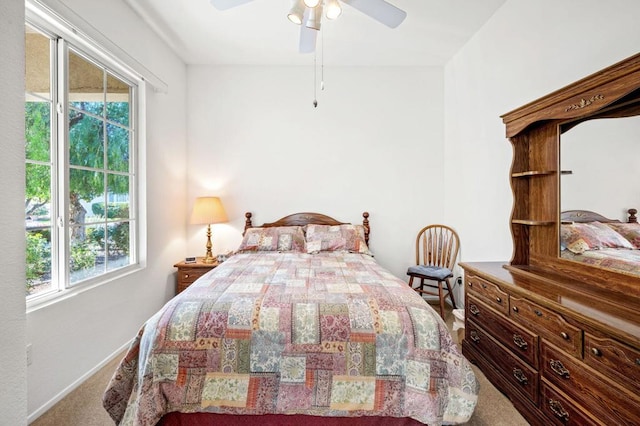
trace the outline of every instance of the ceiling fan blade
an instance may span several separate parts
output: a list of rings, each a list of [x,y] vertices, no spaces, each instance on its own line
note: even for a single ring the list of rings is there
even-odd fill
[[[254,0],[210,0],[210,2],[216,9],[221,10],[226,10],[252,1]]]
[[[391,28],[395,28],[401,24],[407,16],[406,12],[389,3],[384,0],[341,0],[345,3],[374,19]]]
[[[312,53],[315,51],[317,36],[318,31],[307,27],[303,24],[301,25],[300,38],[299,53]]]

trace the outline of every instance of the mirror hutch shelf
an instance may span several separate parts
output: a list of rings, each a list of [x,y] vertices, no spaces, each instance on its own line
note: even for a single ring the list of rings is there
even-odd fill
[[[631,266],[635,271],[599,267],[561,258],[560,229],[567,219],[585,222],[585,212],[560,212],[560,178],[572,171],[560,169],[560,134],[585,121],[600,118],[612,119],[640,115],[640,53],[501,116],[514,151],[509,179],[514,197],[510,225],[513,242],[513,256],[509,262],[465,262],[460,265],[465,271],[465,338],[462,343],[464,354],[481,369],[490,381],[507,396],[527,420],[533,425],[640,425],[640,264]],[[619,206],[630,213],[625,227],[638,228],[635,206]]]

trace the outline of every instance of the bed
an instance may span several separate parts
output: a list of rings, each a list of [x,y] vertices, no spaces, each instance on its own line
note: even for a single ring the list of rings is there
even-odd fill
[[[172,299],[143,325],[114,374],[103,396],[104,407],[117,424],[141,426],[212,425],[379,425],[459,424],[468,421],[477,403],[478,383],[468,361],[460,353],[440,315],[402,281],[380,266],[369,252],[369,214],[364,212],[362,225],[351,225],[318,213],[297,213],[256,228],[252,223],[252,214],[247,212],[243,241],[235,254]]]
[[[561,216],[560,244],[561,258],[593,266],[615,270],[632,274],[640,274],[640,225],[637,221],[637,209],[629,209],[627,222],[611,219],[594,212],[585,210],[574,210],[563,212]]]

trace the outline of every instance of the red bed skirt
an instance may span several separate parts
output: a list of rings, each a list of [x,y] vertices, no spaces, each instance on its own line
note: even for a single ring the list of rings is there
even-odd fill
[[[159,422],[158,426],[260,426],[342,426],[346,425],[353,426],[425,426],[416,420],[408,418],[378,417],[369,416],[365,417],[326,417],[295,415],[228,415],[205,413],[183,413],[173,412],[165,415]]]

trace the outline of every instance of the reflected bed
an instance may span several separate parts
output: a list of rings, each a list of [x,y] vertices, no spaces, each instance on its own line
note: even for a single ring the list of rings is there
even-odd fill
[[[578,210],[563,212],[561,217],[560,244],[561,258],[593,266],[636,275],[640,274],[640,225],[637,221],[635,209],[630,209],[627,223],[611,219],[590,211]]]

